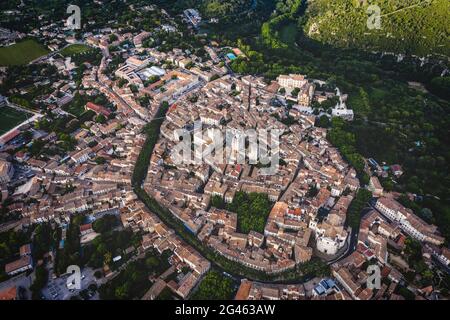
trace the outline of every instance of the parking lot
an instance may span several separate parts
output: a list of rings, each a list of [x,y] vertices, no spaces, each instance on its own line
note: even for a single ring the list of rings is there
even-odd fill
[[[68,300],[73,296],[77,296],[84,290],[88,289],[89,285],[94,284],[98,285],[97,280],[94,276],[94,270],[88,268],[84,268],[81,273],[81,289],[78,290],[70,286],[67,286],[67,281],[68,275],[64,275],[58,278],[53,279],[53,274],[51,270],[49,273],[49,280],[46,287],[42,291],[42,298],[48,300]],[[98,293],[87,290],[86,295],[88,299],[94,300],[98,299]]]

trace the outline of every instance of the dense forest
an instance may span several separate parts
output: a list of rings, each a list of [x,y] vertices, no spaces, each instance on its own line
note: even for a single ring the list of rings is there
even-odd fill
[[[192,300],[225,300],[233,298],[236,290],[237,284],[230,278],[213,269],[208,272],[198,287],[196,291],[192,296]]]
[[[450,56],[450,43],[449,39],[450,27],[450,0],[413,0],[409,1],[401,0],[379,0],[375,1],[363,0],[316,0],[309,2],[307,13],[308,21],[305,25],[305,32],[312,38],[326,43],[343,47],[354,47],[379,51],[386,51],[415,54],[422,56],[432,53]],[[369,5],[377,5],[380,9],[380,23],[379,28],[367,28],[368,21],[375,25],[378,13],[369,9]]]
[[[245,10],[249,8],[252,1],[250,0],[201,0],[202,4],[200,5],[200,9],[203,14],[207,17],[216,17],[218,18],[236,14]]]

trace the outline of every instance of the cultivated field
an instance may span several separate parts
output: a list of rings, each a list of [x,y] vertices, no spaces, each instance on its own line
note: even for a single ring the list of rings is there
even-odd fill
[[[10,46],[0,48],[0,66],[18,65],[25,64],[42,56],[49,52],[44,46],[32,39],[28,39]]]
[[[23,112],[17,110],[6,106],[2,107],[0,107],[0,135],[4,134],[5,133],[19,124],[27,119],[27,114]]]

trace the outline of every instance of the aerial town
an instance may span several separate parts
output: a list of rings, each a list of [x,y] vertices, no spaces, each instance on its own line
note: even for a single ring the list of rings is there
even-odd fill
[[[166,45],[165,37],[177,38],[196,33],[203,17],[196,9],[189,9],[174,17],[154,4],[130,9],[161,17],[161,26],[150,31],[134,28],[98,27],[94,21],[86,21],[92,27],[75,37],[64,21],[41,25],[26,33],[0,28],[0,39],[3,47],[33,36],[47,45],[48,53],[30,62],[24,74],[0,66],[0,110],[22,114],[21,120],[12,127],[1,131],[0,154],[1,219],[0,226],[0,300],[137,299],[205,299],[204,292],[222,280],[231,291],[221,299],[250,300],[435,300],[449,298],[444,279],[450,274],[450,251],[439,227],[424,220],[405,204],[405,199],[413,202],[417,195],[386,190],[380,180],[388,178],[394,181],[406,173],[400,164],[379,163],[372,158],[364,158],[360,169],[335,144],[333,129],[321,125],[322,120],[344,126],[356,119],[348,95],[336,86],[302,73],[280,73],[270,81],[259,75],[238,74],[231,67],[234,60],[244,61],[250,59],[245,49],[202,38],[189,48]],[[180,139],[174,132],[185,130],[192,136],[196,122],[202,125],[202,138],[193,142],[192,147],[209,148],[215,143],[209,134],[214,130],[241,132],[251,129],[280,129],[278,150],[279,160],[275,174],[264,174],[265,164],[237,163],[243,146],[236,143],[225,146],[229,161],[218,163],[207,157],[200,163],[176,163],[172,153]],[[66,281],[71,275],[67,268],[72,265],[81,267],[81,288]],[[372,285],[371,265],[380,271],[379,287]],[[19,97],[33,97],[30,104]]]

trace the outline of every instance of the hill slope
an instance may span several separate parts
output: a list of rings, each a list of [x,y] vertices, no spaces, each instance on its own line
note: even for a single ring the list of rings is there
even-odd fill
[[[316,40],[340,47],[356,47],[368,50],[385,51],[423,55],[432,53],[450,56],[450,43],[449,39],[450,29],[450,1],[446,0],[380,0],[376,1],[358,0],[314,0],[308,2],[308,8],[306,14],[308,18],[304,31],[307,35]],[[381,29],[370,29],[366,26],[369,15],[367,11],[369,4],[377,4],[381,10]]]

